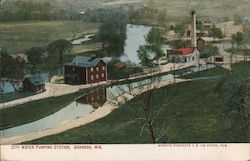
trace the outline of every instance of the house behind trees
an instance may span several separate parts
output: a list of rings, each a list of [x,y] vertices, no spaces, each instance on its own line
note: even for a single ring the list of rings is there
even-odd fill
[[[105,62],[102,59],[95,56],[88,57],[84,56],[78,56],[74,58],[72,62],[66,63],[64,66],[64,71],[65,83],[68,84],[87,84],[96,83],[104,81],[107,81],[107,66]]]

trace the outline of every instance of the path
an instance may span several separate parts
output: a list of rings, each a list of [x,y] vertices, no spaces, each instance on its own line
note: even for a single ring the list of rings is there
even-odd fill
[[[47,136],[56,134],[84,125],[104,117],[111,113],[114,109],[118,107],[117,105],[120,104],[125,103],[125,100],[128,101],[135,97],[135,96],[154,88],[160,88],[174,83],[174,79],[169,79],[171,80],[162,80],[162,81],[151,84],[145,85],[141,87],[133,89],[130,93],[126,93],[116,98],[112,101],[108,102],[102,107],[99,108],[93,112],[86,116],[81,117],[67,122],[59,125],[53,128],[44,130],[29,134],[21,136],[14,137],[8,138],[1,138],[0,141],[1,144],[16,144],[36,139]],[[189,81],[191,80],[177,79],[176,78],[176,83],[185,82],[185,81]]]

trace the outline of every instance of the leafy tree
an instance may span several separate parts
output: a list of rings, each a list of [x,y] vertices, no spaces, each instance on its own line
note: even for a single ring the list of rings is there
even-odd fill
[[[162,47],[164,43],[164,37],[163,39],[164,30],[162,29],[153,27],[149,32],[147,36],[146,35],[146,40],[147,44],[143,46],[140,46],[139,50],[137,51],[139,59],[141,60],[141,65],[144,66],[152,66],[152,61],[157,59],[163,55]]]
[[[9,52],[5,49],[0,49],[0,75],[3,79],[3,77],[11,79],[22,79],[24,75],[24,70],[23,72],[24,66],[24,64],[19,62],[16,62],[14,58],[7,53]]]
[[[27,55],[27,58],[29,62],[33,67],[33,69],[38,65],[42,63],[42,57],[45,51],[43,48],[39,47],[34,47],[30,49],[24,54]]]
[[[231,72],[230,73],[226,78],[224,85],[224,99],[225,101],[223,110],[228,119],[233,130],[235,130],[235,136],[231,136],[237,139],[240,143],[241,142],[249,141],[249,126],[250,104],[250,70],[248,70],[249,66],[249,63],[245,66],[235,68],[233,67]]]
[[[106,49],[110,52],[114,53],[115,54],[119,54],[123,52],[126,38],[126,30],[128,19],[128,17],[125,11],[119,10],[117,10],[113,9],[115,10],[110,11],[112,10],[107,11],[110,13],[104,19],[99,31],[98,36],[101,42],[102,40],[104,49],[106,45],[107,47]]]
[[[237,50],[241,50],[240,49],[243,43],[244,37],[243,38],[243,33],[239,32],[237,32],[237,33],[232,35],[232,42],[237,45]]]
[[[201,31],[204,31],[204,27],[202,21],[197,20],[197,29]]]
[[[207,46],[203,49],[201,57],[206,58],[210,58],[208,57],[219,55],[219,48],[218,47],[211,44],[207,44],[209,45],[205,45]]]
[[[214,23],[213,26],[210,30],[209,28],[208,34],[209,32],[209,36],[214,38],[214,43],[215,41],[215,39],[218,38],[222,38],[223,36],[221,29],[217,28],[216,27]]]
[[[47,50],[49,54],[49,57],[56,58],[58,59],[58,63],[61,68],[62,66],[63,60],[63,56],[66,52],[71,50],[72,49],[72,45],[70,41],[61,39],[57,40],[51,43],[47,46]]]
[[[137,52],[138,53],[138,57],[140,61],[140,64],[143,66],[152,66],[152,59],[150,57],[147,46],[140,46]]]
[[[183,37],[185,33],[187,28],[187,24],[183,22],[178,24],[173,28],[175,33],[179,35],[181,37]]]
[[[174,41],[169,41],[168,43],[171,47],[176,48],[186,47],[190,45],[191,43],[191,41],[189,40],[172,40]]]

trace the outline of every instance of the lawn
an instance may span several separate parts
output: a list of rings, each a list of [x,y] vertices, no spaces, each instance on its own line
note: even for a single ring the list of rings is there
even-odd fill
[[[222,76],[228,73],[230,71],[220,66],[216,66],[218,67],[214,68],[204,71],[202,71],[190,74],[183,76],[180,78],[186,79],[197,78],[202,77],[217,76]]]
[[[45,99],[40,100],[31,102],[21,105],[16,106],[12,108],[9,108],[0,110],[0,130],[13,127],[24,124],[32,122],[43,118],[56,112],[60,110],[69,104],[73,101],[80,96],[89,92],[93,90],[94,89],[88,89],[77,92],[78,93],[69,94],[57,97],[52,97]]]
[[[55,40],[60,39],[64,39],[71,40],[74,38],[79,37],[86,34],[93,33],[97,33],[99,29],[100,24],[96,23],[90,23],[78,21],[26,21],[22,22],[16,22],[0,23],[0,41],[1,47],[7,48],[10,53],[13,54],[23,53],[26,50],[32,47],[41,46],[45,46],[49,43]]]

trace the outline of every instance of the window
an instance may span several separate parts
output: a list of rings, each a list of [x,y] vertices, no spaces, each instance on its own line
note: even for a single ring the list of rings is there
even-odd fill
[[[93,72],[93,67],[91,67],[91,72]]]
[[[92,74],[91,76],[91,80],[94,80],[94,76]]]
[[[74,68],[73,66],[72,71],[75,71],[75,67]]]
[[[99,75],[97,73],[96,76],[97,80],[99,77]]]
[[[104,73],[102,73],[101,75],[102,79],[104,77]]]
[[[96,67],[96,71],[99,71],[99,67]]]
[[[104,71],[105,70],[105,66],[102,66],[102,70]]]

